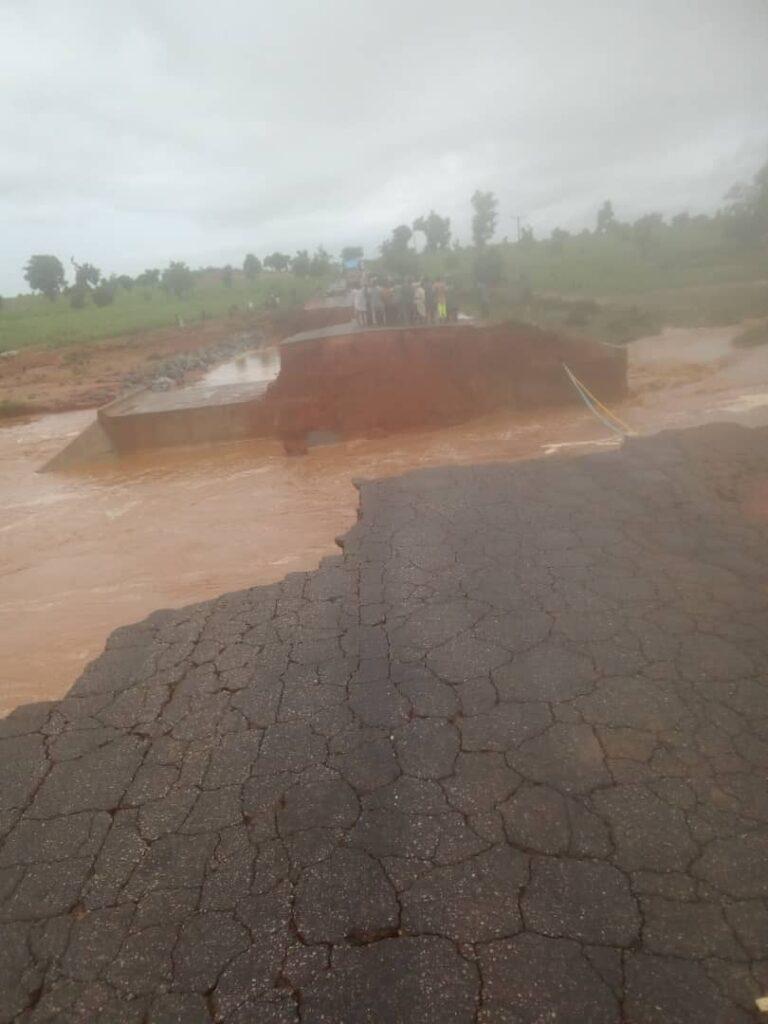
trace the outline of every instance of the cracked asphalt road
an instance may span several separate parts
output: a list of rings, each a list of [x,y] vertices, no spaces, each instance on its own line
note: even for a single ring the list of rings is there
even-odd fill
[[[74,1024],[247,1024],[746,1024],[757,1019],[753,1000],[768,991],[768,432],[722,426],[628,442],[623,450],[570,460],[429,470],[361,486],[361,521],[344,540],[343,554],[312,572],[177,611],[163,611],[113,634],[104,652],[60,702],[22,707],[0,724],[0,1022]]]

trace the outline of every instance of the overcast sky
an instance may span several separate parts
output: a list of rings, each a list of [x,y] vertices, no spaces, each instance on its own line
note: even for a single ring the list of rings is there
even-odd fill
[[[513,215],[522,214],[538,233],[593,224],[597,205],[610,196],[621,218],[649,211],[713,210],[734,180],[749,178],[768,155],[768,0],[462,0],[213,0],[0,0],[0,295],[23,289],[21,268],[32,252],[94,262],[106,272],[134,272],[181,258],[193,265],[240,263],[245,253],[362,244],[370,255],[391,228],[433,208],[451,217],[455,235],[469,238],[469,197],[476,188],[493,189],[500,199],[499,237],[514,234]]]

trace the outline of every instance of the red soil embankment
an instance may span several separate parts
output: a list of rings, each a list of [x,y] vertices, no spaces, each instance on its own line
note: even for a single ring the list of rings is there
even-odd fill
[[[281,373],[266,395],[259,413],[267,432],[275,431],[291,445],[312,431],[331,431],[343,437],[365,436],[461,422],[503,407],[519,409],[570,404],[579,400],[563,369],[564,362],[599,396],[609,400],[626,394],[626,353],[588,340],[561,336],[526,325],[508,324],[460,325],[359,331],[289,342],[281,347]]]

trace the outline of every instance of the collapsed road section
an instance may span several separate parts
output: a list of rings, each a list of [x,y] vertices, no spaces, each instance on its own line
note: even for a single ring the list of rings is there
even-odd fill
[[[88,434],[100,451],[129,452],[147,448],[254,437],[278,437],[290,453],[303,452],[314,436],[341,438],[387,434],[459,423],[502,408],[521,410],[571,404],[580,401],[562,369],[566,361],[580,378],[607,400],[621,397],[626,393],[627,352],[588,340],[562,336],[527,325],[463,322],[449,324],[367,329],[351,324],[335,325],[290,336],[280,344],[280,371],[274,381],[211,386],[206,384],[162,392],[143,390],[124,397],[99,410],[98,423]],[[75,458],[89,449],[80,441],[69,454]]]
[[[622,397],[626,391],[627,352],[584,339],[561,336],[529,325],[462,322],[437,326],[362,330],[354,325],[304,333],[281,343],[281,373],[265,394],[263,409],[264,421],[291,447],[299,448],[314,430],[347,437],[442,426],[462,422],[501,408],[521,410],[568,404],[578,400],[564,372],[563,362],[570,362],[579,375],[608,398]]]
[[[343,541],[343,553],[310,572],[175,611],[162,611],[112,634],[105,651],[61,701],[21,707],[0,725],[0,1019],[17,1024],[168,1024],[330,1024],[498,1024],[552,1021],[598,1024],[748,1024],[759,1020],[754,1001],[768,990],[768,799],[763,779],[768,759],[768,591],[768,431],[719,426],[628,441],[619,451],[573,459],[432,469],[361,485],[361,519]]]

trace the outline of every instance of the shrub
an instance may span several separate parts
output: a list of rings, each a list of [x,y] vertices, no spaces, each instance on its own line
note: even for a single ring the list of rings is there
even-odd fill
[[[111,283],[103,282],[93,291],[93,300],[95,305],[99,307],[105,307],[114,303],[115,293],[115,288]]]
[[[81,309],[85,308],[88,289],[82,286],[75,286],[70,289],[69,294],[69,302],[72,309]]]

